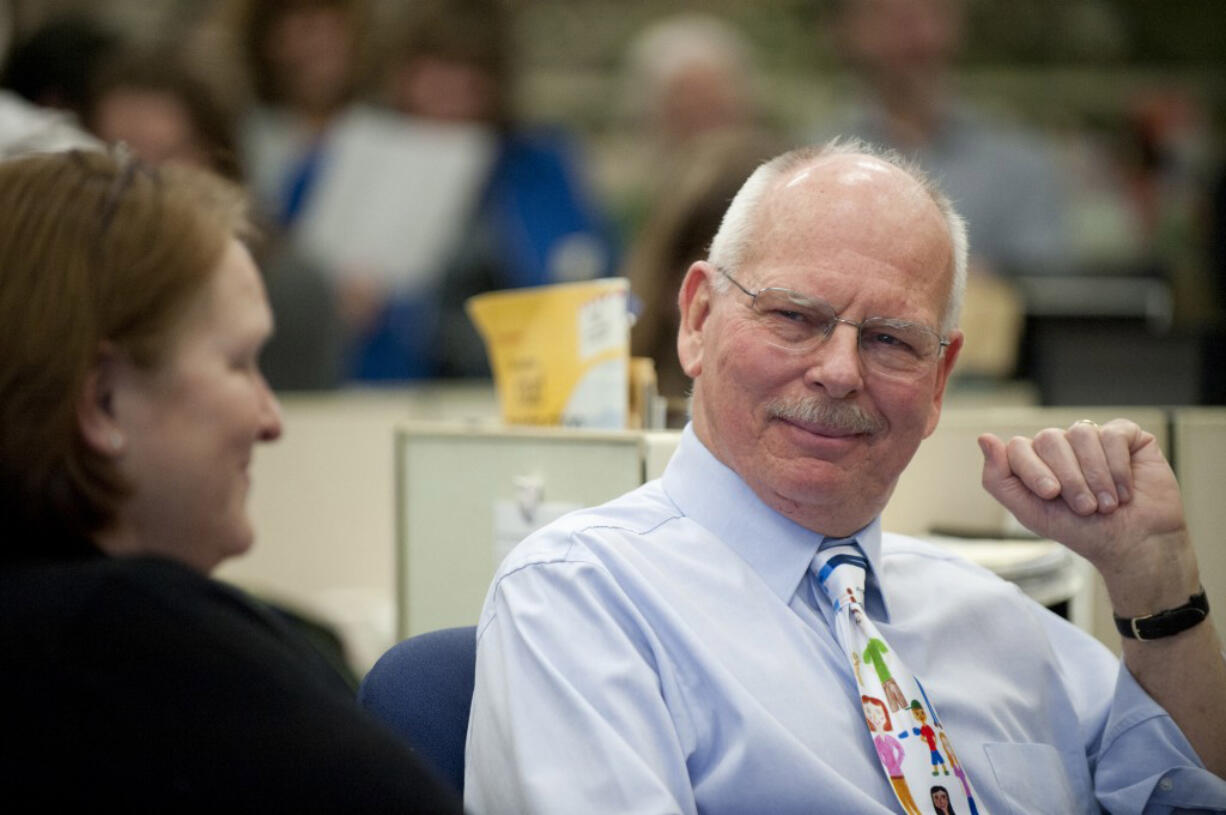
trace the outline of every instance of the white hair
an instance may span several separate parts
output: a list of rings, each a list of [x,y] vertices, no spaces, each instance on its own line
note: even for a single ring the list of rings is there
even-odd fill
[[[627,48],[627,70],[625,94],[631,114],[643,115],[654,106],[671,82],[687,68],[698,65],[717,69],[723,77],[736,86],[738,97],[751,97],[756,70],[752,47],[739,29],[721,18],[706,13],[682,12],[656,21],[640,32]]]
[[[951,287],[941,321],[940,333],[946,337],[957,325],[966,286],[969,247],[965,222],[946,195],[919,165],[897,153],[855,138],[837,138],[825,144],[794,149],[760,165],[746,181],[732,200],[711,243],[707,259],[710,264],[730,272],[740,267],[751,253],[757,228],[756,217],[767,194],[774,182],[795,168],[834,156],[863,155],[874,157],[904,172],[923,188],[938,208],[945,222],[952,247]],[[721,291],[731,284],[722,275],[712,278],[712,286]]]

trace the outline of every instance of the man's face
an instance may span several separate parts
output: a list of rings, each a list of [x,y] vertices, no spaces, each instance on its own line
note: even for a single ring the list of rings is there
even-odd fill
[[[840,323],[820,346],[802,355],[782,349],[752,307],[750,298],[734,287],[716,292],[717,270],[705,263],[695,263],[682,287],[679,351],[685,372],[695,379],[694,428],[700,439],[724,463],[736,471],[765,503],[808,528],[830,535],[848,535],[866,525],[884,506],[897,479],[922,440],[935,429],[946,379],[962,342],[958,331],[949,337],[951,345],[911,376],[883,375],[862,365],[855,328]],[[727,270],[751,291],[778,286],[828,301],[843,319],[859,322],[877,315],[939,327],[950,289],[951,248],[943,217],[928,195],[910,177],[874,158],[842,155],[805,166],[777,181],[755,218],[754,249],[741,269]]]

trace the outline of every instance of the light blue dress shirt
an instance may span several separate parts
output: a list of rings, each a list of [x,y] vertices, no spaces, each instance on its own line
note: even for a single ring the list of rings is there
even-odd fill
[[[832,635],[829,605],[814,594],[808,567],[822,539],[764,505],[736,474],[714,459],[688,428],[663,477],[598,508],[572,513],[526,539],[501,563],[479,622],[476,686],[468,733],[465,802],[473,813],[858,813],[896,812],[898,805],[876,756],[848,663]],[[1226,810],[1226,782],[1207,772],[1177,727],[1102,645],[985,570],[914,539],[882,533],[876,521],[856,536],[871,563],[866,605],[891,647],[921,679],[985,810],[992,813],[1160,813],[1179,807]],[[915,790],[916,800],[927,805],[928,790]]]

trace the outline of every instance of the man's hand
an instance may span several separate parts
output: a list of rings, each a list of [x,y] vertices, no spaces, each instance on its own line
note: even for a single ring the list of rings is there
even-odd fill
[[[984,455],[983,486],[1026,527],[1041,536],[1056,540],[1089,560],[1104,576],[1118,613],[1148,613],[1183,602],[1197,587],[1196,561],[1187,537],[1182,501],[1174,474],[1158,447],[1155,437],[1129,420],[1116,419],[1101,427],[1089,421],[1079,421],[1065,430],[1049,428],[1031,438],[1016,436],[1006,444],[989,433],[978,438]],[[1168,604],[1143,608],[1150,603]]]
[[[1030,438],[1016,436],[1007,444],[987,433],[978,439],[985,458],[982,484],[1031,531],[1062,543],[1088,559],[1102,575],[1116,615],[1136,617],[1183,605],[1198,589],[1199,578],[1195,555],[1188,538],[1179,487],[1153,436],[1128,420],[1116,419],[1101,427],[1083,420],[1065,430],[1047,429]],[[1125,664],[1141,686],[1169,713],[1208,768],[1226,779],[1226,675],[1226,664],[1212,619],[1170,637],[1149,641],[1126,639],[1121,643]]]

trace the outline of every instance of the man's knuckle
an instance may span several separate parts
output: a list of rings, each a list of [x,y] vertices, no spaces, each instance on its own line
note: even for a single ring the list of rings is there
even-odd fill
[[[1065,431],[1055,428],[1048,428],[1038,432],[1034,438],[1034,447],[1042,453],[1052,450],[1065,438]]]

